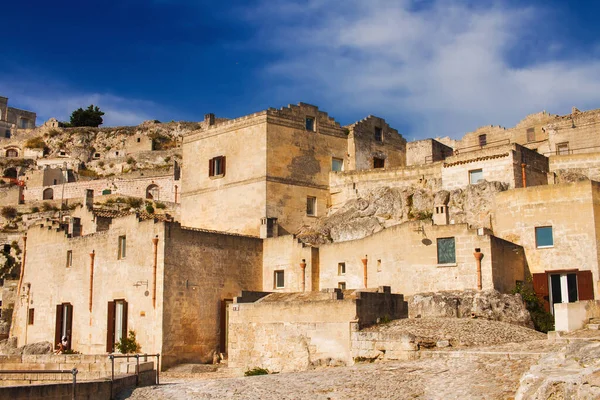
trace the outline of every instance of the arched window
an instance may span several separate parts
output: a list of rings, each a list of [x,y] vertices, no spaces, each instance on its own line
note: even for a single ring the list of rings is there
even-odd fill
[[[18,150],[14,149],[11,148],[11,149],[6,150],[6,157],[18,157]]]
[[[53,190],[52,188],[48,188],[43,191],[43,200],[52,200],[53,198]]]
[[[148,186],[146,190],[146,199],[157,200],[159,200],[159,188],[156,184],[152,184]]]

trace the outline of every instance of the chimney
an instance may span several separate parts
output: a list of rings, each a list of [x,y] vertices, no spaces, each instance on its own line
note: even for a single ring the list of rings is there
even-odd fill
[[[215,124],[215,115],[212,113],[208,113],[210,114],[205,114],[204,121],[207,124],[205,125],[211,126]]]
[[[86,209],[87,207],[89,211],[90,210],[93,208],[94,197],[94,193],[93,189],[86,189],[85,203]]]

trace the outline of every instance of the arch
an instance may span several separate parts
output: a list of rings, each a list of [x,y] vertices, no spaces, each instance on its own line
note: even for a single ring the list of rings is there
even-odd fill
[[[159,189],[158,185],[154,184],[150,184],[146,189],[146,199],[157,200],[159,200]]]
[[[8,148],[10,149],[7,149],[5,154],[7,158],[8,157],[18,157],[19,155],[19,153],[17,149],[13,148]]]
[[[4,170],[3,175],[5,177],[10,178],[17,179],[17,169],[13,167],[12,167]]]
[[[53,190],[52,188],[48,188],[43,191],[43,200],[52,200],[53,198]]]

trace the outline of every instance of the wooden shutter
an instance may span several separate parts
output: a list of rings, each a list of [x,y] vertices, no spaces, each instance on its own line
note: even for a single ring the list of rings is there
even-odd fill
[[[128,303],[124,300],[122,301],[123,305],[123,313],[122,317],[123,321],[122,328],[122,336],[123,338],[127,338],[128,331],[127,327],[128,311]]]
[[[578,300],[594,300],[593,277],[591,271],[577,271]]]
[[[209,176],[214,176],[214,159],[210,159],[209,162]]]
[[[533,279],[533,285],[534,291],[538,298],[543,304],[546,311],[548,312],[550,311],[549,296],[548,277],[546,273],[537,273],[532,275]]]
[[[115,301],[110,301],[112,302],[108,302],[107,319],[107,339],[106,350],[108,353],[112,353],[114,349],[114,345],[115,339],[114,341],[115,319]]]
[[[60,304],[56,306],[56,313],[55,334],[55,339],[53,345],[54,348],[56,348],[57,344],[61,342],[61,338],[62,318],[62,310],[63,312],[62,304]]]
[[[72,330],[73,310],[73,306],[70,304],[66,304],[67,311],[66,330],[68,342],[67,345],[67,349],[71,349],[72,337]]]
[[[222,156],[222,175],[225,175],[226,171],[226,157],[224,156]]]

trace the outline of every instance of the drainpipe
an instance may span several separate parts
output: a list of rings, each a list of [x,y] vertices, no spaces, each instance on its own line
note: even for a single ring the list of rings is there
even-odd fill
[[[526,176],[526,171],[525,169],[526,165],[525,163],[521,163],[521,167],[522,177],[523,188],[525,188],[527,187]]]
[[[477,266],[477,290],[482,290],[482,278],[481,261],[484,255],[480,252],[480,248],[476,248],[474,253],[473,254],[476,260]]]
[[[92,312],[93,296],[93,286],[94,266],[95,254],[95,250],[94,250],[89,254],[90,256],[90,279],[89,300],[89,309],[90,313]]]
[[[153,245],[153,299],[152,297],[153,303],[153,308],[156,308],[156,302],[157,280],[157,260],[158,242],[158,240],[159,242],[158,235],[156,237],[152,239]]]
[[[368,260],[367,255],[364,256],[366,257],[361,260],[363,264],[363,277],[364,287],[367,288],[367,266]]]
[[[306,264],[305,259],[302,259],[302,263],[301,261],[300,266],[302,273],[302,278],[301,282],[302,288],[302,292],[305,292],[305,283],[306,285],[305,274]]]
[[[174,203],[177,204],[178,198],[178,187],[176,184],[174,187],[175,191],[174,196]]]
[[[17,297],[18,297],[20,293],[23,280],[26,260],[26,244],[27,238],[28,237],[24,236],[22,237],[23,241],[23,255],[20,273],[18,290],[17,293]]]

